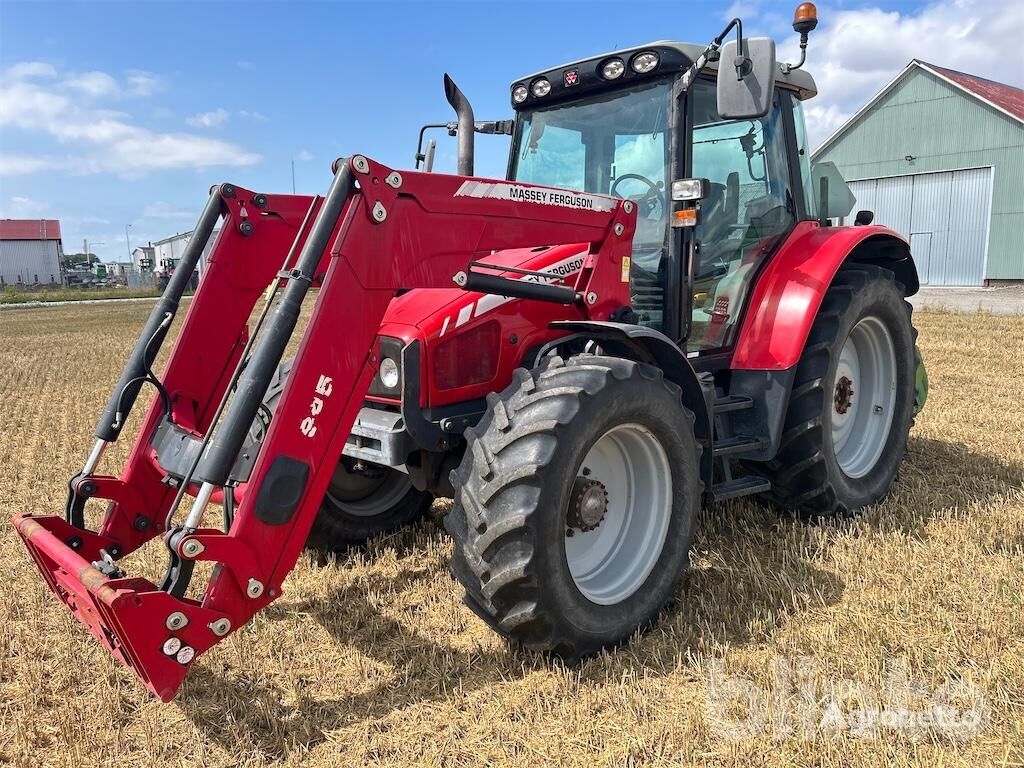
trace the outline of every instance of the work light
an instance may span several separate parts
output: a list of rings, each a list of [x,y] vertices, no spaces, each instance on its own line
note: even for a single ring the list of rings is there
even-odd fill
[[[613,80],[618,78],[624,73],[625,65],[621,58],[613,58],[604,62],[601,68],[601,74],[604,79],[609,80]]]
[[[531,90],[534,96],[539,98],[548,95],[551,89],[551,83],[545,78],[539,78],[532,83]]]
[[[525,85],[519,84],[514,87],[512,91],[512,99],[514,103],[519,104],[523,103],[526,99],[528,95],[528,90]]]
[[[658,66],[659,60],[658,54],[654,52],[644,52],[637,55],[632,59],[631,66],[634,71],[640,74],[644,74],[652,71]]]

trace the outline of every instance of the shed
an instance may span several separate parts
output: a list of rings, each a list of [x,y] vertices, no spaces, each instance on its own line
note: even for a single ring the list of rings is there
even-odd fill
[[[909,240],[923,285],[979,285],[1024,281],[1024,103],[1024,90],[915,59],[811,154],[815,162],[831,161],[839,168],[857,199],[856,209],[873,210],[876,222],[893,228]]]
[[[63,284],[63,252],[59,220],[34,220],[0,219],[0,285],[31,286]]]

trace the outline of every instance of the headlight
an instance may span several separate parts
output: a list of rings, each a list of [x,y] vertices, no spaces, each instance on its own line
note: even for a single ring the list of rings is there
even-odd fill
[[[623,73],[625,69],[625,64],[620,58],[613,58],[605,61],[601,68],[601,74],[604,79],[609,80],[613,80],[619,78]]]
[[[382,336],[379,340],[377,352],[379,362],[377,374],[372,379],[367,394],[380,397],[393,398],[401,396],[403,376],[402,369],[402,355],[405,343],[402,339]]]
[[[528,91],[525,85],[520,84],[515,86],[512,91],[512,99],[514,103],[519,104],[525,101],[528,95]]]
[[[632,60],[631,66],[634,71],[640,74],[644,74],[652,71],[658,66],[659,60],[658,54],[654,52],[645,52],[636,55]]]
[[[395,360],[389,357],[385,357],[380,361],[379,372],[381,383],[387,388],[392,389],[398,386],[400,379],[400,374],[399,367]]]
[[[532,83],[531,90],[535,97],[543,97],[549,94],[552,86],[546,78],[539,78]]]

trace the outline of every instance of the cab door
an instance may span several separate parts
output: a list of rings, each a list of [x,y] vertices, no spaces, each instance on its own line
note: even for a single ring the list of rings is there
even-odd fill
[[[751,285],[761,265],[773,254],[798,220],[799,177],[794,181],[790,161],[790,117],[783,110],[793,108],[789,96],[777,89],[772,110],[761,119],[722,120],[718,112],[714,82],[698,79],[690,93],[691,176],[706,178],[710,182],[695,231],[691,272],[692,300],[688,351],[701,353],[730,347]]]

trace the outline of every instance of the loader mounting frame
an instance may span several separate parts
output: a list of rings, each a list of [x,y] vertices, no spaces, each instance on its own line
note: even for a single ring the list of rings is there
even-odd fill
[[[376,368],[375,337],[390,300],[402,289],[460,287],[497,293],[521,290],[517,280],[473,273],[470,263],[495,250],[588,242],[591,248],[574,286],[543,291],[530,299],[578,303],[589,319],[604,319],[628,302],[628,283],[621,282],[623,260],[630,256],[636,216],[631,203],[604,197],[593,209],[536,203],[527,196],[463,196],[466,177],[395,171],[357,154],[334,163],[335,177],[327,196],[262,195],[227,184],[215,186],[182,262],[154,309],[96,429],[96,443],[82,471],[70,480],[67,516],[19,514],[12,521],[52,591],[93,634],[164,702],[173,698],[194,660],[281,595],[283,581],[296,563]],[[244,488],[230,488],[230,471],[297,323],[304,298],[313,283],[321,286],[281,399]],[[151,439],[165,421],[207,443],[191,477],[173,477],[162,470]],[[95,474],[105,446],[118,439],[141,388],[148,382],[158,387],[120,477]],[[187,282],[219,218],[223,225],[160,380],[152,372],[153,362],[175,316]],[[163,585],[123,575],[121,559],[158,535],[164,538],[172,561]],[[250,343],[248,319],[268,285],[282,294],[262,333]],[[228,495],[239,502],[228,531],[201,526],[206,505]],[[201,597],[187,597],[192,562],[218,563]],[[85,529],[84,507],[88,499],[107,500],[107,511],[97,531]],[[183,495],[193,497],[187,519],[175,526],[172,518]],[[503,181],[473,180],[472,184],[510,185]]]

